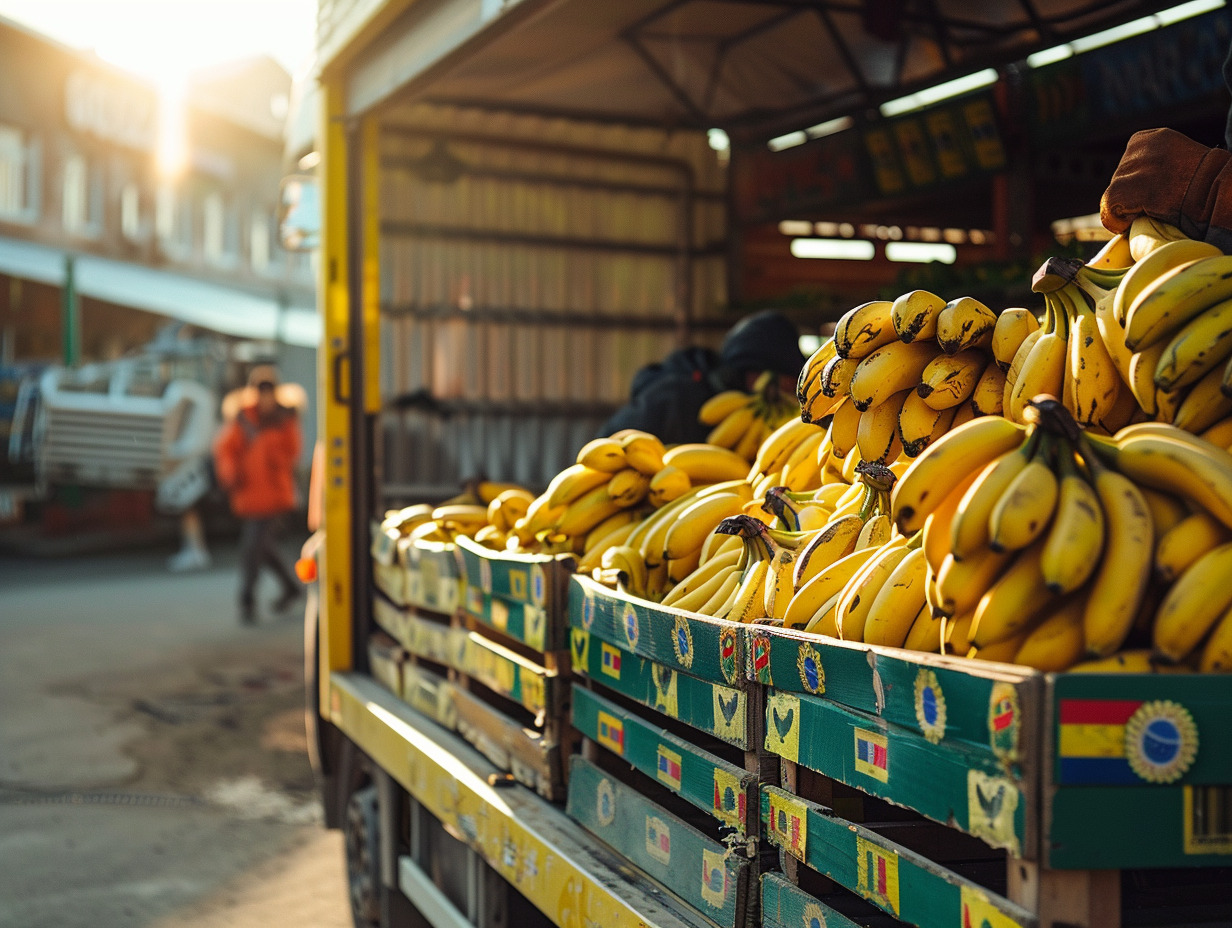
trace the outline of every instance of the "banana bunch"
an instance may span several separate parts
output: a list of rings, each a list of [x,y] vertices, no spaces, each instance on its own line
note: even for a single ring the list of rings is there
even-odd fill
[[[794,398],[780,394],[776,374],[768,371],[762,373],[754,384],[751,394],[737,389],[720,392],[703,404],[698,415],[699,422],[712,427],[705,443],[734,451],[748,462],[752,462],[765,439],[780,426],[799,417],[800,409]]]
[[[508,544],[509,534],[517,521],[525,517],[535,498],[531,492],[521,487],[512,487],[497,494],[488,505],[486,511],[486,525],[477,530],[473,536],[475,541],[495,550],[505,550]]]
[[[890,301],[875,301],[852,308],[838,321],[833,340],[816,351],[803,368],[797,390],[804,420],[818,422],[829,415],[832,453],[841,460],[856,448],[864,461],[885,463],[915,456],[946,431],[978,415],[998,414],[1001,410],[1004,376],[991,351],[998,315],[974,298],[962,297],[949,302],[927,291],[915,290]]]
[[[753,498],[761,500],[772,486],[781,486],[797,492],[818,488],[826,482],[844,481],[840,472],[829,471],[826,481],[826,465],[831,460],[832,444],[829,439],[829,429],[797,416],[783,423],[763,441],[756,454],[747,478],[753,489]]]

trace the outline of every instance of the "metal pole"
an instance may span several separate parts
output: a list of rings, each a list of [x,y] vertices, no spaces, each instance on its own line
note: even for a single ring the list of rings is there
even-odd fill
[[[74,367],[80,361],[80,307],[75,282],[75,260],[73,255],[65,254],[65,275],[62,293],[62,354],[63,362],[66,367]]]

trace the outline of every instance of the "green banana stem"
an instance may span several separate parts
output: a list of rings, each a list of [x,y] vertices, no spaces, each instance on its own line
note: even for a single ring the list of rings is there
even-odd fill
[[[888,511],[887,507],[882,507],[882,493],[866,483],[858,515],[862,522],[866,522],[880,511]]]

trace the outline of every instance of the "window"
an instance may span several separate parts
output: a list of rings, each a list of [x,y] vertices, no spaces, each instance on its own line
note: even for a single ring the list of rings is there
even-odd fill
[[[63,172],[62,221],[65,231],[77,235],[96,235],[100,231],[102,183],[97,171],[92,171],[87,159],[80,155],[70,155],[65,160]]]
[[[155,228],[161,249],[167,254],[175,258],[182,258],[187,256],[192,246],[192,229],[188,203],[172,183],[163,183],[157,188],[155,200]]]
[[[129,182],[122,188],[120,202],[120,214],[121,230],[124,237],[130,240],[138,240],[141,236],[140,193],[137,184]]]
[[[216,193],[210,193],[204,200],[202,208],[203,214],[203,247],[206,260],[212,263],[219,263],[223,258],[225,247],[224,239],[225,227],[225,211],[221,196]]]
[[[255,212],[251,218],[250,229],[250,259],[253,270],[260,273],[266,271],[270,263],[270,224],[266,216]]]
[[[37,198],[40,161],[38,147],[21,129],[0,124],[0,220],[30,222],[37,218]]]

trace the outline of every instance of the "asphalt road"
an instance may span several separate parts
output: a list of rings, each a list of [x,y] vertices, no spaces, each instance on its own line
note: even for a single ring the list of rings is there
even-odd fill
[[[306,754],[302,720],[302,626],[298,615],[264,617],[257,628],[242,628],[236,620],[234,549],[216,549],[213,569],[178,576],[165,570],[166,550],[52,560],[0,557],[0,928],[81,928],[101,926],[265,928],[272,925],[336,928],[350,926],[339,835],[322,829]],[[278,592],[267,579],[266,601]]]

